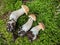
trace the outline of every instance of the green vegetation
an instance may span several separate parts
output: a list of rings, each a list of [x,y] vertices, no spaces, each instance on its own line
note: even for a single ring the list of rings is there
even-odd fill
[[[36,0],[29,2],[26,3],[26,4],[30,9],[30,10],[29,14],[34,13],[36,14],[37,20],[37,21],[33,23],[33,26],[36,26],[39,22],[43,22],[44,23],[46,27],[45,31],[40,31],[39,34],[39,38],[31,43],[29,42],[27,37],[25,36],[24,38],[20,37],[17,38],[15,42],[11,41],[14,40],[12,38],[12,34],[7,32],[6,27],[6,22],[8,21],[6,21],[9,16],[7,13],[6,15],[8,15],[6,18],[1,18],[5,16],[5,15],[4,15],[7,11],[8,13],[18,9],[21,8],[22,2],[21,0],[3,0],[1,1],[0,2],[1,2],[0,5],[0,18],[1,16],[0,21],[0,33],[2,33],[2,34],[5,39],[4,39],[0,37],[0,45],[60,45],[60,14],[56,15],[55,14],[55,13],[57,9],[56,7],[59,5],[59,1],[57,0]],[[18,20],[17,22],[18,26],[23,25],[27,20],[28,18],[29,17],[24,14],[24,16],[21,16]],[[5,21],[5,19],[6,19],[6,20]]]

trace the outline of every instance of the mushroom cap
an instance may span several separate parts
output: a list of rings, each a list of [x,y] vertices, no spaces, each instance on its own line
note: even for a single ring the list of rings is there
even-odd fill
[[[29,17],[33,19],[35,21],[36,21],[36,17],[35,14],[30,14]]]
[[[25,13],[26,13],[26,16],[28,14],[29,10],[28,6],[24,5],[20,6],[23,8]]]
[[[46,26],[42,23],[39,23],[40,30],[41,28],[44,32],[45,27]]]

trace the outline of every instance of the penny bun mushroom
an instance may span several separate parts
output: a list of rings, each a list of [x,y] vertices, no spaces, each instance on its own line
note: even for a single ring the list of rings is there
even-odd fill
[[[35,21],[36,21],[36,17],[35,14],[30,14],[29,17],[30,17]]]
[[[46,26],[42,23],[39,23],[40,30],[41,28],[44,32],[45,27]]]
[[[29,10],[28,6],[24,5],[21,6],[26,14],[27,15],[29,11]]]

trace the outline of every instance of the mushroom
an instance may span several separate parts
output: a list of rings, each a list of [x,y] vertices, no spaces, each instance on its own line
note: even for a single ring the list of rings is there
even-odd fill
[[[45,27],[43,23],[38,23],[40,24],[36,26],[31,29],[31,30],[27,32],[27,36],[30,42],[31,41],[32,41],[36,39],[38,34],[41,29],[44,31]]]
[[[34,14],[30,14],[29,17],[28,21],[23,25],[22,24],[22,28],[19,28],[18,35],[19,36],[24,36],[31,27],[33,23],[33,21],[36,21],[36,16]]]
[[[18,10],[12,12],[9,18],[9,20],[7,24],[7,30],[9,31],[13,31],[15,29],[16,23],[18,18],[25,13],[26,13],[26,16],[28,14],[29,10],[29,8],[25,5],[20,6],[23,7]]]

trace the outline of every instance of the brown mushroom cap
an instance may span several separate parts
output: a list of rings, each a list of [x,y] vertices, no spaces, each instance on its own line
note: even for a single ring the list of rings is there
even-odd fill
[[[35,21],[36,21],[36,17],[35,14],[30,14],[29,17],[33,19]]]
[[[23,8],[25,13],[26,13],[26,16],[28,14],[29,10],[28,6],[24,5],[20,6]]]
[[[41,28],[44,32],[45,27],[43,23],[39,23],[40,30]]]

